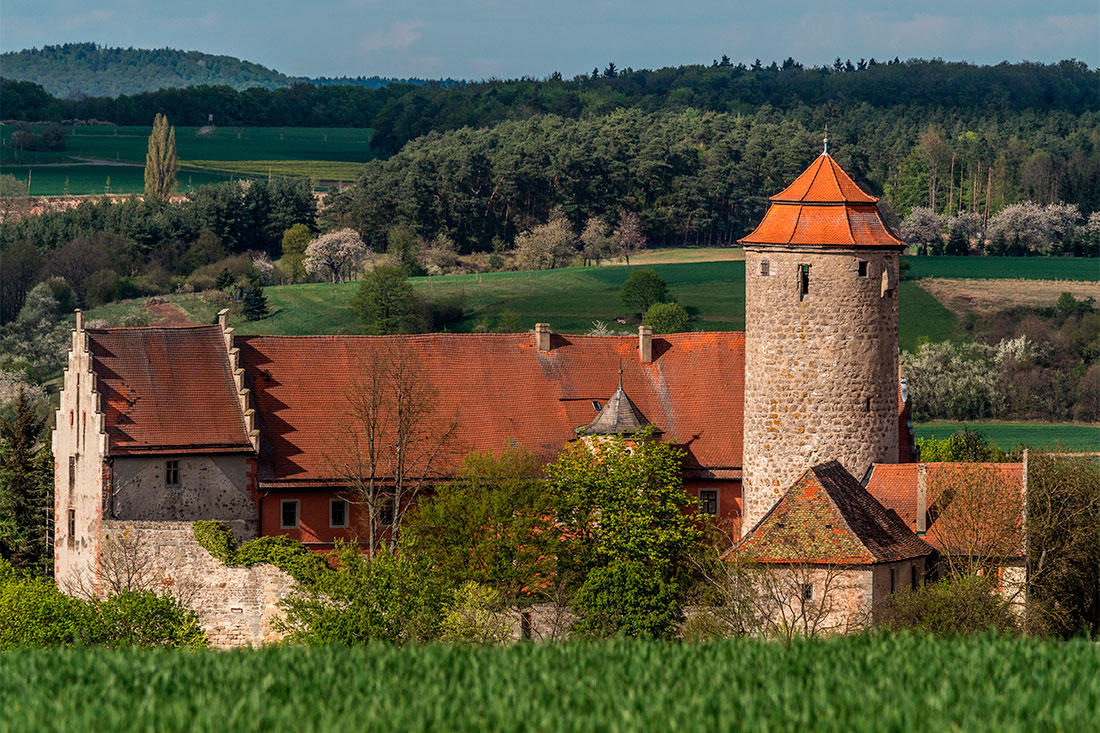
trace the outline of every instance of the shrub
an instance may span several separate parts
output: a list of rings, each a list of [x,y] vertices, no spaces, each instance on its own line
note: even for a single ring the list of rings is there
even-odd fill
[[[620,298],[624,305],[633,309],[640,315],[645,314],[652,304],[672,301],[668,294],[667,285],[663,278],[653,269],[646,268],[633,270],[628,278],[620,288]]]
[[[194,614],[182,606],[179,601],[169,595],[159,595],[150,591],[128,591],[95,603],[95,613],[91,614],[87,642],[112,646],[198,648],[206,645],[206,638]]]
[[[574,597],[573,611],[579,616],[572,629],[575,635],[593,637],[608,637],[620,635],[644,638],[670,638],[682,618],[679,589],[676,584],[661,577],[644,563],[632,560],[620,560],[609,565],[591,570]]]
[[[512,636],[512,620],[499,591],[494,588],[473,582],[467,582],[457,590],[450,608],[442,622],[441,639],[445,641],[468,643],[478,645],[500,644],[509,641]]]
[[[678,333],[690,330],[690,316],[684,307],[677,303],[656,303],[647,310],[642,322],[651,326],[656,334]]]
[[[234,535],[228,525],[216,520],[201,520],[193,523],[192,530],[195,541],[223,564],[249,566],[263,562],[269,563],[283,570],[296,580],[306,585],[315,585],[327,574],[332,572],[324,558],[310,550],[300,542],[284,536],[266,536],[247,541],[238,547]]]
[[[958,430],[946,439],[918,438],[917,443],[921,460],[925,462],[1002,462],[1008,460],[1007,454],[980,432],[968,430]]]
[[[911,629],[941,637],[980,633],[993,629],[1004,634],[1017,631],[1017,624],[1008,601],[998,594],[989,579],[977,576],[962,576],[950,578],[922,586],[915,590],[907,589],[888,597],[882,607],[876,610],[876,624],[892,630]]]

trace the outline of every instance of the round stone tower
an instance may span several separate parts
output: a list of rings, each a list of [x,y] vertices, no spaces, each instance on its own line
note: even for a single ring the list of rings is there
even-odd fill
[[[771,206],[757,229],[742,240],[746,258],[746,345],[745,362],[742,535],[748,533],[806,468],[835,458],[858,479],[873,462],[897,462],[899,451],[897,293],[899,255],[905,245],[886,228],[877,211],[876,198],[864,193],[826,152],[781,193],[771,197]]]

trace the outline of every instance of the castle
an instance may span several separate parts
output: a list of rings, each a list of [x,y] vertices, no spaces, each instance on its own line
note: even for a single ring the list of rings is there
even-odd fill
[[[917,520],[904,521],[896,508],[918,501],[883,481],[874,497],[858,482],[876,466],[909,462],[915,458],[905,399],[898,377],[897,288],[901,243],[880,220],[874,198],[864,193],[826,152],[777,196],[759,227],[746,238],[746,332],[655,335],[643,325],[637,337],[562,336],[538,323],[533,334],[293,337],[236,335],[222,312],[218,326],[86,329],[79,312],[53,439],[56,473],[55,569],[58,583],[102,586],[102,543],[111,532],[136,532],[154,548],[158,571],[172,584],[187,564],[200,563],[191,580],[210,588],[199,615],[228,634],[226,643],[248,643],[268,638],[269,609],[289,584],[254,569],[218,569],[188,545],[188,522],[213,518],[228,522],[240,538],[283,534],[321,550],[353,535],[362,506],[347,501],[347,435],[353,431],[369,365],[409,358],[432,393],[432,414],[448,425],[449,441],[423,463],[421,474],[440,481],[457,475],[463,454],[519,444],[549,459],[578,433],[631,433],[648,424],[685,450],[684,487],[710,515],[764,559],[784,561],[773,549],[793,517],[816,517],[848,547],[839,559],[853,567],[854,604],[871,604],[904,576],[918,583],[933,548],[918,536]],[[246,618],[248,630],[233,632],[233,611]],[[386,466],[372,468],[385,481]]]

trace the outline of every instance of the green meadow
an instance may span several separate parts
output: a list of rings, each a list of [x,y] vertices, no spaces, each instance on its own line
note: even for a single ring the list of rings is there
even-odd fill
[[[181,169],[178,179],[180,191],[186,192],[191,187],[236,177],[295,177],[323,181],[352,181],[358,178],[362,164],[374,157],[370,146],[371,130],[363,128],[252,128],[220,127],[201,135],[196,127],[176,127],[176,143]],[[66,128],[65,149],[60,151],[15,151],[9,144],[11,126],[0,126],[0,169],[26,182],[31,169],[31,195],[47,195],[104,193],[106,177],[110,176],[110,192],[130,193],[143,191],[143,169],[150,127],[78,126]]]
[[[915,278],[928,277],[966,279],[1018,279],[1087,281],[1100,279],[1100,258],[1046,257],[991,257],[949,256],[907,256],[902,259],[910,265],[908,276]]]
[[[960,430],[967,429],[981,433],[1002,449],[1009,450],[1022,446],[1034,449],[1063,449],[1071,451],[1100,451],[1100,426],[1094,425],[1065,423],[1013,422],[984,421],[964,422],[934,421],[913,426],[916,437],[943,439]]]
[[[911,733],[915,731],[1095,731],[1100,701],[1100,646],[1085,640],[1062,641],[984,636],[938,640],[928,637],[871,635],[781,643],[749,638],[686,644],[631,641],[520,644],[485,648],[462,646],[269,647],[256,650],[215,651],[63,649],[29,649],[0,653],[0,730],[101,731],[457,731],[787,731]]]

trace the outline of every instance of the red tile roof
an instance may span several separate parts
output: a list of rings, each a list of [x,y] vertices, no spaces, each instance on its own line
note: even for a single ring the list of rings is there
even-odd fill
[[[828,154],[822,154],[786,189],[771,198],[772,204],[761,222],[753,232],[739,241],[744,244],[863,246],[903,247],[904,243],[892,234],[881,219],[876,206],[877,198],[864,193]]]
[[[934,549],[917,536],[893,513],[887,510],[835,460],[807,470],[734,550],[736,554],[762,562],[805,562],[839,564],[868,564],[897,561],[929,555]]]
[[[236,336],[248,386],[253,390],[260,434],[260,481],[269,485],[273,482],[323,483],[335,478],[332,466],[334,432],[346,416],[346,396],[363,374],[373,352],[404,347],[414,354],[435,394],[439,419],[458,421],[452,453],[435,469],[439,475],[456,474],[461,456],[471,450],[498,450],[512,441],[549,457],[575,436],[575,428],[590,423],[596,414],[592,401],[604,402],[616,392],[620,362],[624,389],[645,417],[664,432],[664,439],[682,444],[687,452],[685,469],[732,469],[741,467],[744,363],[744,334],[740,332],[672,334],[653,338],[653,363],[640,363],[636,337],[600,337],[552,335],[550,352],[537,352],[532,334],[437,334],[395,337],[345,336]]]
[[[937,502],[936,476],[942,471],[958,474],[971,473],[978,480],[985,480],[990,472],[996,472],[1006,485],[1023,492],[1023,463],[930,462],[921,464],[916,463],[900,464],[873,464],[871,473],[867,480],[867,491],[885,507],[895,512],[910,529],[917,530],[918,481],[920,466],[924,466],[927,472],[926,485],[926,506],[932,510],[927,512],[925,540],[939,550],[944,550],[944,539],[939,531],[938,520],[948,515],[952,508],[950,503]],[[1016,544],[1023,541],[1021,536]]]
[[[235,452],[251,450],[220,329],[216,325],[186,328],[142,328],[86,329],[87,339],[105,417],[110,455],[158,452]]]

